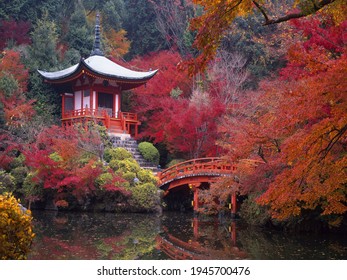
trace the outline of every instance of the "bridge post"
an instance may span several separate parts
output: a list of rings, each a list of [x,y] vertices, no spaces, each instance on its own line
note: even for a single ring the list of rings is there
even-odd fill
[[[193,191],[193,200],[192,205],[193,203],[193,208],[194,212],[198,210],[199,206],[199,200],[198,196],[199,192],[198,186],[199,188],[200,184],[189,184],[189,186]]]
[[[234,220],[229,227],[230,236],[232,241],[232,244],[235,248],[236,246],[236,224]]]
[[[199,221],[197,217],[194,217],[193,220],[192,224],[194,237],[195,238],[197,239],[199,236]]]
[[[199,201],[198,194],[199,190],[197,186],[194,186],[193,189],[194,194],[193,203],[193,207],[194,211],[197,211],[199,207]]]
[[[231,196],[231,211],[232,217],[235,217],[236,216],[237,208],[237,198],[236,200],[237,196],[235,191]]]

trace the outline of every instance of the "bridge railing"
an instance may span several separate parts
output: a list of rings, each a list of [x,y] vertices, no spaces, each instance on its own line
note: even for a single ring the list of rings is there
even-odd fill
[[[161,185],[165,184],[167,182],[171,181],[176,178],[187,176],[195,174],[216,174],[220,175],[224,174],[228,174],[237,169],[235,165],[217,157],[211,157],[205,158],[194,159],[179,163],[167,169],[162,172],[158,173],[159,181]]]

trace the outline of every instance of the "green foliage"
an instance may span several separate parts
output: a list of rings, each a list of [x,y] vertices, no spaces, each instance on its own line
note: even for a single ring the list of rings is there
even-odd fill
[[[30,68],[34,70],[40,69],[45,70],[58,70],[57,68],[59,60],[58,59],[57,45],[58,39],[58,35],[56,23],[48,18],[47,13],[42,19],[38,20],[31,35],[32,40],[32,44],[29,49],[30,62],[29,63]]]
[[[86,12],[83,7],[77,3],[76,6],[75,11],[72,15],[70,19],[68,32],[66,37],[66,41],[67,41],[70,47],[78,51],[82,57],[86,57],[90,55],[90,51],[92,50],[94,38],[93,34],[93,30],[92,26],[87,24]]]
[[[145,183],[143,184],[139,184],[135,186],[135,187],[131,189],[132,193],[131,199],[130,200],[130,204],[134,209],[142,211],[153,211],[156,207],[158,205],[159,201],[158,189],[157,188],[154,184],[150,183]]]
[[[16,15],[15,19],[16,18],[18,18],[23,8],[28,1],[29,0],[13,0],[9,1],[1,1],[0,4],[0,18],[8,19]]]
[[[183,91],[178,87],[173,89],[172,89],[170,93],[170,96],[175,99],[177,99],[182,95]]]
[[[12,192],[14,191],[16,186],[16,182],[14,176],[8,173],[3,170],[1,170],[0,173],[0,183],[1,181],[0,190],[2,192]]]
[[[5,193],[4,195],[0,195],[0,245],[0,259],[5,260],[10,259],[14,260],[21,259],[26,259],[29,252],[32,241],[34,237],[32,229],[32,218],[30,210],[25,210],[19,203],[11,194]]]
[[[28,209],[29,208],[30,210],[31,204],[31,203],[37,200],[43,196],[43,192],[44,192],[43,188],[41,184],[36,182],[35,179],[37,172],[33,173],[28,173],[26,178],[24,180],[23,185],[21,191],[24,194],[25,198],[29,203]]]
[[[127,180],[130,184],[133,184],[134,182],[135,177],[136,179],[136,173],[132,172],[128,172],[130,171],[126,172],[122,175],[123,179]]]
[[[128,158],[121,160],[115,159],[110,162],[109,165],[113,170],[124,174],[124,173],[129,172],[137,173],[140,169],[140,167],[138,163],[132,158]]]
[[[56,162],[62,162],[63,160],[63,158],[56,152],[55,152],[51,154],[50,153],[49,158]]]
[[[128,59],[138,55],[145,55],[154,50],[158,50],[158,42],[163,42],[163,38],[156,25],[156,16],[152,5],[149,1],[135,0],[132,1],[124,1],[125,7],[128,13],[128,18],[124,19],[123,25],[125,30],[127,31],[127,37],[131,42],[131,49],[128,55]],[[163,48],[165,46],[159,46],[159,47]]]
[[[147,183],[151,183],[155,185],[158,183],[157,179],[150,170],[142,169],[137,173],[137,178],[138,178],[140,182]]]
[[[138,146],[138,148],[144,159],[157,165],[159,164],[160,155],[158,149],[154,147],[155,146],[151,143],[147,142],[141,142]]]
[[[174,159],[172,160],[168,163],[166,167],[168,168],[177,164],[186,161],[183,159]]]
[[[96,181],[95,181],[98,186],[102,186],[108,184],[110,184],[112,182],[113,178],[112,174],[108,172],[107,172],[100,174],[96,179]]]
[[[125,5],[124,7],[124,2],[120,0],[110,0],[112,1],[107,1],[103,6],[102,10],[103,20],[103,30],[108,31],[112,28],[116,31],[119,31],[122,27],[122,21],[126,14]]]
[[[10,163],[11,169],[13,169],[19,167],[23,167],[24,165],[25,160],[25,156],[22,154],[20,154],[20,155],[12,160],[11,165]]]
[[[106,148],[104,152],[104,159],[106,162],[110,162],[113,160],[120,160],[129,159],[133,158],[131,153],[125,149],[123,148],[118,147],[116,148]]]
[[[264,225],[270,221],[270,215],[267,208],[256,203],[255,201],[259,195],[255,194],[250,194],[246,200],[242,203],[240,211],[240,216],[248,223],[252,225],[258,225],[260,226]]]
[[[12,95],[15,92],[19,90],[19,85],[17,81],[13,76],[13,75],[7,73],[4,75],[0,75],[2,76],[0,79],[0,91],[4,93],[6,97],[8,97]]]
[[[26,67],[32,70],[29,79],[29,92],[28,97],[36,100],[35,104],[35,108],[39,115],[43,115],[46,122],[52,121],[52,115],[59,116],[61,115],[61,108],[60,110],[61,99],[52,86],[43,82],[42,77],[37,73],[37,69],[49,71],[58,70],[60,53],[57,50],[57,45],[59,36],[55,22],[49,19],[48,14],[45,14],[42,19],[38,20],[31,35],[32,43],[28,50],[28,54],[25,61]]]
[[[18,189],[21,188],[26,178],[29,171],[27,167],[25,166],[20,166],[13,169],[12,169],[10,173],[13,177]]]
[[[231,53],[237,53],[241,54],[245,57],[247,57],[247,70],[251,72],[252,78],[247,81],[247,87],[256,88],[259,81],[272,73],[276,70],[283,66],[284,62],[280,50],[279,52],[280,46],[271,41],[274,41],[273,34],[279,34],[279,27],[274,25],[265,27],[261,25],[262,20],[261,15],[251,15],[246,18],[238,18],[234,21],[232,30],[228,35],[223,38],[222,48]],[[269,45],[272,45],[271,51],[269,51]]]
[[[94,127],[96,126],[96,130],[97,129],[103,143],[105,149],[108,149],[113,147],[107,132],[107,128],[105,126],[101,125],[96,125],[93,123],[90,124]]]

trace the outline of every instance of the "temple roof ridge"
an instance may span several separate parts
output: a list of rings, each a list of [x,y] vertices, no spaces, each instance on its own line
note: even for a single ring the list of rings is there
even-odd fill
[[[100,22],[100,16],[98,12],[96,16],[95,29],[95,37],[94,42],[93,49],[90,55],[91,56],[98,55],[100,56],[104,56],[104,54],[102,50],[101,49],[101,45]]]

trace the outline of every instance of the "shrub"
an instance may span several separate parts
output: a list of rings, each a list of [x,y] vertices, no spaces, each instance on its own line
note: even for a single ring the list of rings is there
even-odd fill
[[[136,172],[140,171],[140,167],[138,163],[133,158],[130,158],[122,160],[118,160],[116,159],[111,161],[109,165],[114,171],[119,171],[122,173],[131,172],[138,173]]]
[[[141,181],[139,182],[148,183],[153,183],[155,186],[158,182],[157,183],[157,179],[150,170],[141,169],[137,174],[137,178]]]
[[[123,179],[127,180],[127,182],[128,182],[132,185],[133,185],[135,177],[136,177],[136,174],[133,172],[127,172],[122,175]]]
[[[16,184],[14,176],[8,173],[3,170],[0,170],[0,191],[3,192],[12,192],[15,190],[16,186]]]
[[[250,194],[246,200],[242,203],[240,210],[240,216],[250,224],[255,225],[263,226],[264,225],[270,221],[270,215],[267,208],[256,203],[256,198],[260,195],[254,194]]]
[[[132,154],[130,152],[123,148],[119,147],[115,148],[106,148],[104,152],[104,159],[106,162],[110,162],[113,160],[122,160],[126,159],[133,158]]]
[[[6,193],[0,196],[0,245],[0,259],[4,260],[9,259],[26,259],[29,252],[32,241],[34,237],[32,229],[32,219],[31,212],[20,205],[16,198],[10,194]]]
[[[144,159],[157,165],[159,164],[160,155],[158,149],[154,147],[155,146],[151,143],[147,142],[141,142],[138,146],[138,148],[141,154],[144,158]]]
[[[95,183],[96,181],[96,183],[99,187],[104,185],[109,184],[112,182],[113,178],[113,177],[111,173],[106,172],[101,174],[96,178]]]
[[[14,158],[10,165],[11,169],[18,168],[16,167],[24,166],[25,158],[26,157],[22,154],[21,153],[18,157]]]
[[[17,185],[17,187],[18,187],[22,186],[26,177],[29,172],[28,168],[26,167],[17,167],[13,169],[12,169],[10,173],[14,178]]]
[[[150,183],[146,183],[144,184],[140,184],[131,189],[132,193],[132,196],[130,200],[130,204],[132,208],[138,211],[144,211],[151,212],[156,210],[156,208],[159,204],[160,198],[159,200],[158,190],[156,186],[154,184]]]

